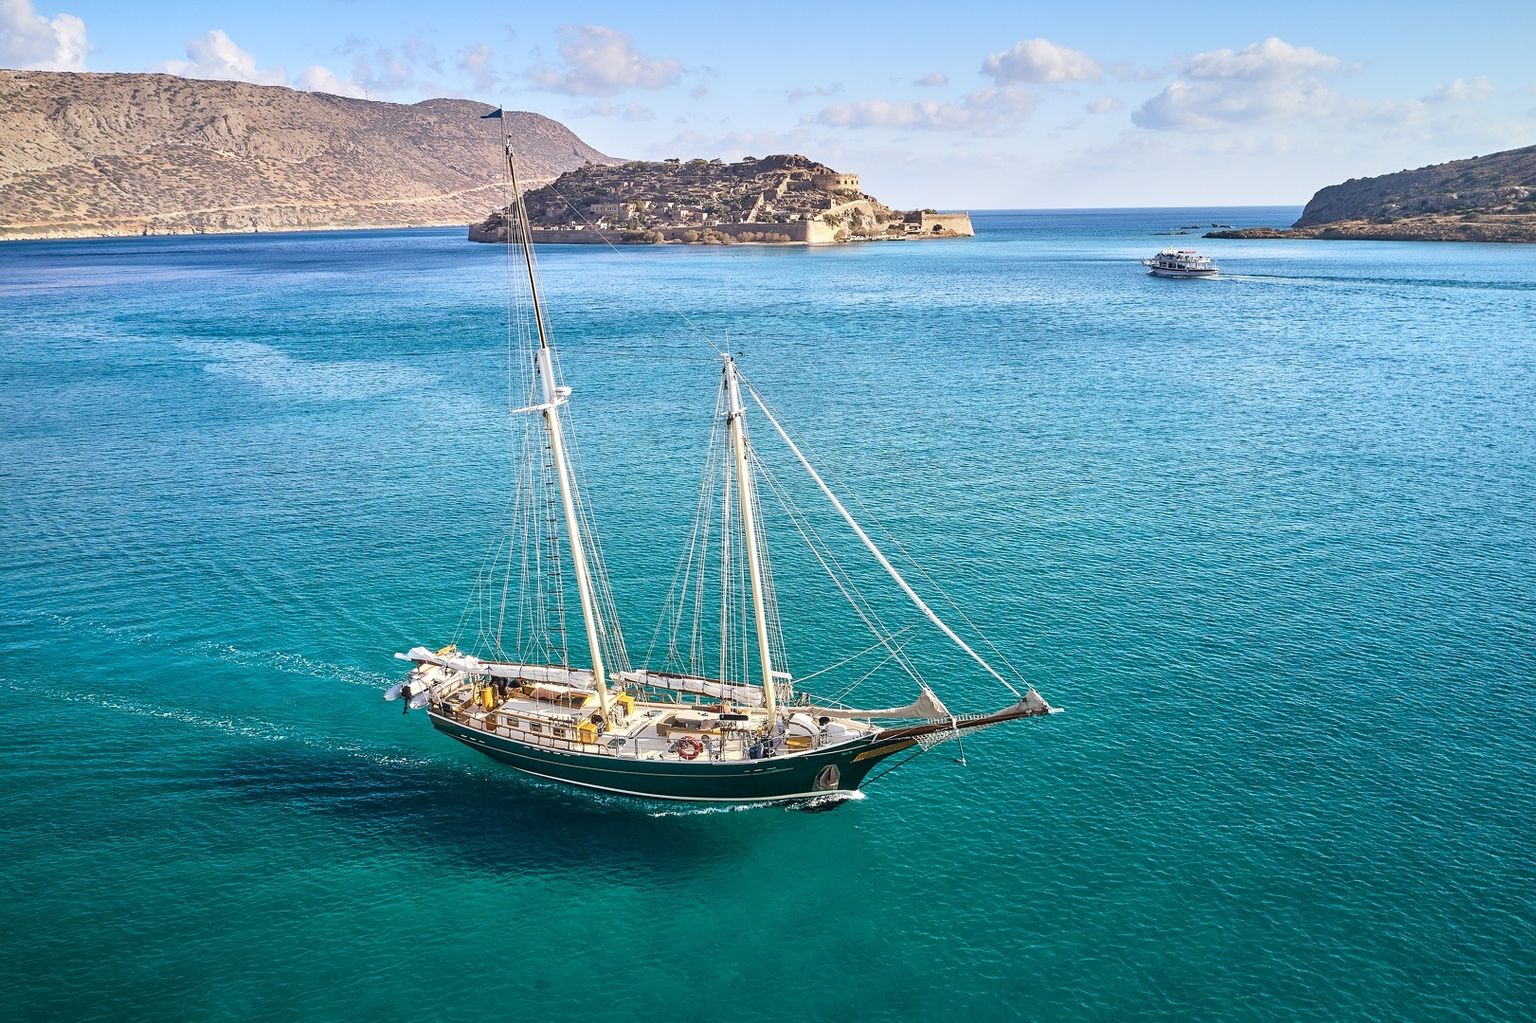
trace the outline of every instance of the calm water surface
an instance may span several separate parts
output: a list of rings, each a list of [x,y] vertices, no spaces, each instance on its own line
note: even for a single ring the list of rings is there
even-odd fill
[[[980,213],[975,241],[834,248],[549,248],[542,262],[596,508],[632,650],[645,651],[691,510],[718,369],[698,331],[743,354],[742,365],[836,473],[1065,714],[982,736],[916,760],[833,813],[657,811],[530,782],[480,759],[379,698],[398,673],[394,650],[450,639],[506,503],[505,255],[448,231],[8,244],[0,248],[0,630],[0,684],[8,721],[0,818],[0,966],[10,1018],[234,1020],[487,1017],[708,1020],[769,1013],[794,1019],[1530,1019],[1536,1002],[1536,250],[1516,246],[1175,240],[1155,234],[1186,223],[1286,223],[1293,209]],[[825,585],[784,546],[776,558],[795,671],[809,673],[864,645],[830,613]],[[924,637],[917,643],[950,705],[972,711],[1004,702],[993,685]],[[1224,264],[1217,281],[1155,281],[1134,263],[1171,240],[1195,243]]]

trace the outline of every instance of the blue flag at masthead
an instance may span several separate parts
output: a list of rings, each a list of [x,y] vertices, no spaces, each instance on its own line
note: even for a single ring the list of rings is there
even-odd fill
[[[480,119],[502,119],[503,115],[503,110],[499,107],[488,114],[482,115]]]

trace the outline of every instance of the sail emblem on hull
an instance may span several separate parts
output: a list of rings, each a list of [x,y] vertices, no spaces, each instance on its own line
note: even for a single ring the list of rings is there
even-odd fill
[[[783,801],[856,790],[882,760],[905,749],[923,750],[971,731],[1053,712],[1026,682],[1022,692],[921,598],[830,487],[803,447],[724,353],[698,507],[644,667],[631,667],[604,555],[587,502],[571,420],[572,389],[563,382],[543,302],[531,233],[509,132],[502,138],[509,189],[507,246],[526,284],[527,315],[509,300],[509,360],[523,390],[508,403],[521,423],[511,535],[487,559],[452,643],[439,649],[419,645],[397,656],[414,667],[385,697],[424,708],[437,730],[529,775],[575,786],[642,797],[698,801]],[[847,553],[828,541],[750,442],[747,397],[863,546],[927,622],[1012,693],[1017,702],[991,713],[954,715],[929,687],[908,647],[915,622],[892,628],[846,567]],[[764,526],[765,491],[876,642],[827,668],[795,678]],[[854,689],[897,671],[906,676],[918,696],[905,705],[865,711],[842,702]],[[566,623],[567,591],[575,591],[585,648],[573,658]],[[804,687],[820,675],[840,696],[817,700]]]

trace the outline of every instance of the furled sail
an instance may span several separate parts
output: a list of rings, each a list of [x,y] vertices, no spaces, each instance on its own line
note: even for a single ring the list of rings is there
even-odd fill
[[[810,709],[813,715],[841,718],[911,718],[934,719],[948,718],[952,716],[950,712],[931,690],[925,688],[914,702],[903,707],[873,710],[862,709],[834,708],[815,706]]]
[[[619,678],[626,682],[674,691],[691,693],[729,700],[742,706],[761,707],[764,702],[762,689],[755,686],[733,684],[692,676],[650,671],[641,669],[619,673]]]
[[[434,652],[425,647],[415,647],[407,653],[395,655],[397,659],[442,666],[472,675],[558,684],[580,688],[591,688],[593,680],[592,670],[557,666],[485,661],[469,655],[462,654],[442,655]]]

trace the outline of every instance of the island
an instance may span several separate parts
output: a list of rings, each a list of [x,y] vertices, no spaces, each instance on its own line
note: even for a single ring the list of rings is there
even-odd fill
[[[1536,242],[1536,145],[1373,177],[1354,179],[1321,189],[1309,201],[1299,219],[1288,229],[1264,227],[1207,232],[1204,237],[1245,239],[1294,238],[1437,241]]]
[[[607,164],[592,162],[563,174],[551,183],[523,193],[534,243],[725,244],[746,243],[825,244],[858,241],[971,237],[974,232],[967,213],[941,213],[933,209],[897,211],[862,191],[859,175],[837,171],[800,154],[783,154],[728,163],[720,159],[674,159]],[[500,209],[469,229],[469,239],[479,242],[506,242],[509,210]]]

